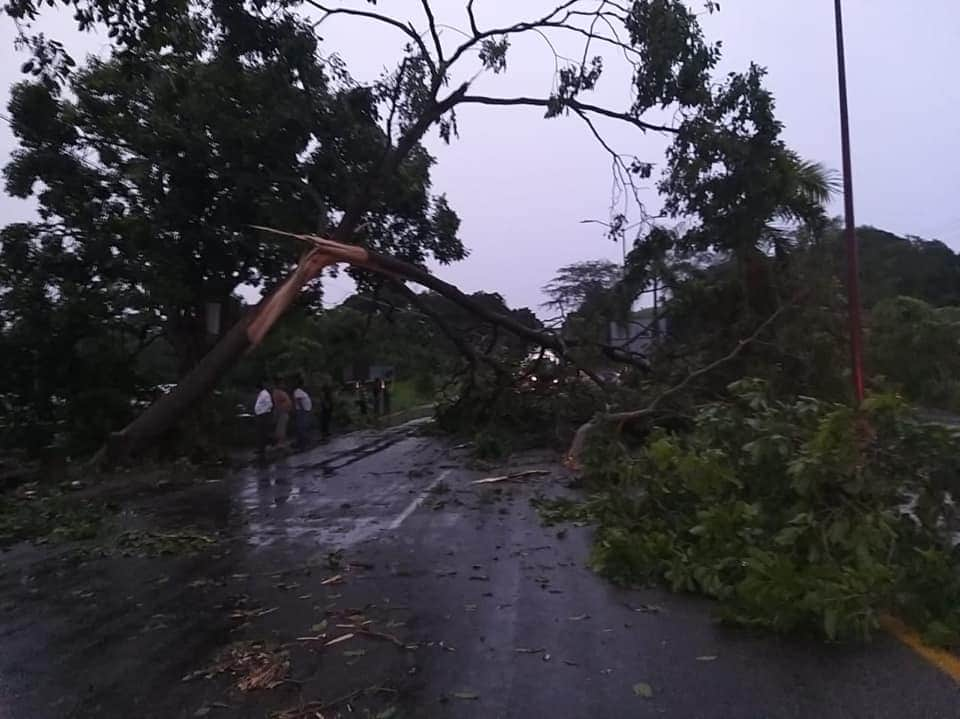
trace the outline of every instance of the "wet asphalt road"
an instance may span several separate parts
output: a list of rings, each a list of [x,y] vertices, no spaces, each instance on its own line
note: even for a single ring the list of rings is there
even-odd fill
[[[196,553],[157,557],[82,554],[75,546],[17,547],[0,555],[0,719],[80,717],[264,717],[283,710],[302,716],[501,718],[673,717],[711,719],[960,718],[960,695],[954,682],[892,639],[881,635],[869,647],[835,647],[763,637],[718,626],[711,620],[709,603],[656,590],[626,591],[613,587],[584,568],[589,554],[589,529],[542,528],[528,500],[537,492],[563,493],[567,478],[548,455],[522,455],[509,469],[548,468],[552,475],[483,487],[469,482],[491,473],[468,470],[469,453],[407,427],[345,436],[320,449],[222,479],[140,492],[123,500],[122,527],[169,537],[188,531],[202,538]],[[258,642],[259,651],[290,665],[274,688],[240,691],[244,671],[204,677],[224,649],[240,642]]]

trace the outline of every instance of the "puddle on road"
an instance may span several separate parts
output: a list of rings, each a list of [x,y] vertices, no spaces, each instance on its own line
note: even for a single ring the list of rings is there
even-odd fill
[[[385,531],[410,502],[411,493],[421,491],[423,479],[410,478],[430,476],[423,466],[423,440],[405,435],[395,437],[384,446],[389,438],[381,434],[355,437],[349,445],[356,447],[356,454],[351,455],[342,442],[268,465],[251,467],[244,470],[233,484],[232,504],[240,526],[238,538],[254,551],[281,544],[309,545],[310,551],[345,549],[372,538]],[[331,462],[350,465],[335,473],[329,466]],[[371,436],[376,440],[377,449],[371,446]]]

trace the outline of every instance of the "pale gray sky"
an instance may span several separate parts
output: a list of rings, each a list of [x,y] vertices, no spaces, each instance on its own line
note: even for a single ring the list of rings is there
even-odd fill
[[[577,118],[544,119],[537,109],[470,107],[459,112],[460,139],[445,147],[434,135],[427,143],[438,159],[433,175],[436,191],[446,192],[463,221],[461,234],[472,255],[465,261],[439,270],[439,275],[467,290],[500,291],[512,305],[534,307],[542,301],[540,289],[561,265],[583,259],[620,258],[620,248],[604,238],[601,228],[580,223],[586,218],[607,218],[610,193],[610,162]],[[960,4],[954,0],[845,0],[857,223],[938,239],[960,249],[960,210],[954,197],[960,186],[960,85],[954,71],[955,48],[960,46]],[[788,143],[804,157],[840,169],[832,0],[724,0],[720,13],[703,19],[709,38],[724,41],[724,70],[743,69],[751,60],[767,67]],[[359,19],[336,17],[321,26],[325,52],[340,52],[357,80],[371,79],[394,62],[404,37],[390,28],[376,28]],[[532,36],[516,43],[508,57],[507,77],[482,78],[478,88],[489,95],[547,95],[552,81],[553,57],[542,40]],[[482,28],[536,16],[548,3],[517,0],[476,0],[476,15]],[[659,163],[667,140],[608,123],[603,127],[618,149]],[[626,107],[626,73],[612,55],[593,102],[619,108]],[[77,35],[67,14],[43,19],[46,34],[66,38],[79,55],[104,48],[103,38]],[[6,90],[18,77],[22,58],[12,52],[13,25],[4,17],[0,23],[0,46],[12,61],[0,63],[0,84],[6,105]],[[376,9],[424,26],[419,3],[412,0],[381,0]],[[462,27],[467,23],[461,1],[434,0],[439,22]],[[33,214],[32,204],[0,196],[0,222],[29,218]],[[0,123],[0,156],[6,158],[14,144],[8,128]],[[328,285],[328,300],[338,301],[350,290],[341,279]],[[659,205],[651,182],[646,203],[655,212]],[[444,30],[444,44],[457,42],[455,32]]]

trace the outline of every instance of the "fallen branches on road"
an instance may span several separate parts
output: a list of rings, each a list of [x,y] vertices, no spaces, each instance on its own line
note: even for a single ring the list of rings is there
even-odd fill
[[[527,470],[505,475],[486,478],[471,481],[470,484],[475,485],[480,485],[497,483],[507,481],[512,481],[532,476],[541,476],[550,474],[550,470]]]
[[[708,374],[739,356],[743,349],[753,342],[791,306],[782,306],[757,327],[750,336],[742,340],[726,355],[686,376],[682,381],[658,394],[654,399],[641,409],[597,415],[577,430],[566,455],[565,463],[569,468],[577,470],[582,469],[581,460],[583,451],[590,434],[601,426],[614,424],[621,425],[653,415],[664,400],[678,393],[698,378]]]

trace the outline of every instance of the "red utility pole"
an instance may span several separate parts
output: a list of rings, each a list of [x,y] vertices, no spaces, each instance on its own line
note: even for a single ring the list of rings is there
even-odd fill
[[[835,5],[841,128],[845,222],[845,232],[847,264],[848,309],[849,315],[852,376],[857,407],[862,403],[864,396],[862,327],[859,277],[859,255],[855,227],[852,170],[843,27],[841,0],[835,0]]]

